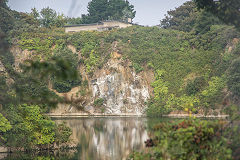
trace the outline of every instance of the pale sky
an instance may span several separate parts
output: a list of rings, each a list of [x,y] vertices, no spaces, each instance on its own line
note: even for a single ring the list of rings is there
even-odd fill
[[[35,7],[39,10],[40,10],[45,7],[49,7],[55,10],[59,13],[63,13],[65,15],[72,17],[78,17],[82,15],[80,14],[86,14],[87,12],[87,8],[88,2],[91,0],[9,0],[8,5],[9,5],[11,9],[18,11],[25,12],[31,12],[31,8]],[[158,25],[168,10],[172,10],[186,2],[188,0],[129,0],[130,3],[134,5],[136,12],[136,16],[132,22],[137,23],[141,25],[147,25],[149,26]]]

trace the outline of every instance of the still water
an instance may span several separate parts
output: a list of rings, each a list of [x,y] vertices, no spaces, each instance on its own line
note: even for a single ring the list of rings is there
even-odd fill
[[[149,138],[147,130],[147,126],[150,121],[146,118],[135,118],[137,117],[129,118],[108,117],[104,118],[76,118],[58,119],[54,119],[55,123],[60,123],[65,121],[67,126],[68,126],[72,129],[73,133],[71,138],[74,143],[78,144],[77,149],[73,150],[69,150],[65,152],[58,152],[50,153],[39,155],[25,155],[17,158],[18,159],[42,159],[46,160],[50,159],[79,160],[122,160],[126,159],[133,151],[142,151],[146,150],[144,142]],[[15,154],[6,156],[4,159],[17,159]]]
[[[147,125],[147,118],[114,118],[83,118],[75,119],[55,120],[57,124],[65,121],[67,125],[71,128],[73,132],[72,139],[73,141],[78,143],[78,148],[77,158],[85,160],[90,159],[103,160],[126,159],[132,151],[136,150],[137,151],[141,151],[145,149],[144,141],[148,140]]]

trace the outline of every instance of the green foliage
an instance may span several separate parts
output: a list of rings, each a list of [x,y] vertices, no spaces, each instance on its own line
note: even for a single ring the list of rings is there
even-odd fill
[[[194,0],[198,8],[203,9],[211,13],[220,19],[225,23],[230,24],[236,26],[236,28],[240,29],[239,27],[240,25],[240,11],[239,13],[240,4],[238,0],[224,0],[220,1],[210,0]]]
[[[103,20],[120,20],[127,21],[128,18],[134,18],[136,13],[134,10],[134,6],[129,3],[128,1],[120,0],[93,0],[89,2],[88,7],[88,14],[86,15],[82,15],[82,19],[83,23],[96,23]]]
[[[61,100],[60,99],[54,92],[49,90],[48,85],[46,82],[47,81],[42,81],[42,82],[38,80],[30,78],[31,77],[19,77],[16,82],[15,84],[16,94],[16,98],[18,101],[18,103],[29,103],[47,107],[48,108],[44,108],[48,110],[51,108],[56,107],[57,103]]]
[[[196,34],[201,34],[206,33],[212,28],[210,27],[217,24],[221,24],[220,20],[214,16],[210,13],[205,11],[201,11],[198,16],[197,15],[196,21],[194,25],[193,30]]]
[[[54,27],[63,27],[65,24],[69,19],[70,18],[66,18],[63,14],[59,14],[54,10],[48,7],[41,9],[40,13],[36,8],[32,8],[31,11],[31,13],[29,15],[36,21],[38,26],[49,28]]]
[[[70,83],[65,81],[55,81],[53,85],[53,89],[54,89],[59,93],[66,93],[70,91],[71,91],[72,87]]]
[[[13,28],[14,20],[12,12],[11,12],[7,6],[6,1],[4,0],[0,2],[0,15],[1,13],[0,22],[1,20],[0,27],[0,32],[4,32],[5,33],[12,29]]]
[[[1,89],[0,96],[0,105],[4,105],[10,103],[12,100],[13,102],[13,98],[12,95],[8,94],[10,91],[10,89],[6,82],[6,78],[5,77],[0,75],[0,91]]]
[[[166,16],[163,20],[162,19],[160,25],[162,28],[169,29],[174,29],[182,31],[188,32],[192,31],[197,34],[201,33],[205,33],[210,30],[210,26],[214,25],[215,24],[220,24],[219,20],[211,14],[210,14],[207,12],[201,10],[197,10],[197,8],[194,2],[190,1],[188,2],[186,2],[182,5],[174,10],[170,10]]]
[[[186,87],[186,91],[187,95],[194,95],[201,91],[202,88],[206,85],[205,82],[206,84],[204,77],[198,77],[196,78],[192,81],[188,82],[187,86]]]
[[[108,1],[106,0],[93,0],[88,3],[88,15],[82,15],[83,21],[85,23],[94,23],[99,22],[99,21],[104,19],[104,17],[106,21],[106,19],[108,15],[107,16]]]
[[[8,0],[3,0],[1,1],[0,2],[0,6],[6,8],[8,8],[7,4]]]
[[[62,80],[66,80],[66,77],[76,78],[78,75],[76,71],[78,61],[75,56],[74,59],[69,62],[61,58],[55,57],[49,54],[52,53],[54,43],[58,48],[61,44],[61,41],[58,41],[59,36],[54,40],[51,35],[59,35],[64,33],[56,29],[52,31],[50,36],[49,32],[42,28],[38,28],[37,23],[34,19],[34,15],[30,15],[23,13],[12,11],[6,7],[3,9],[1,5],[0,10],[4,12],[2,19],[6,26],[0,28],[4,29],[5,35],[0,30],[0,60],[6,72],[1,73],[0,80],[0,87],[1,91],[0,96],[0,110],[6,118],[5,118],[0,114],[1,123],[0,124],[1,145],[8,147],[13,147],[17,149],[43,149],[51,147],[57,138],[59,144],[67,141],[71,133],[68,127],[62,126],[58,129],[54,122],[42,114],[42,110],[39,108],[44,108],[46,112],[51,107],[55,106],[61,100],[55,93],[49,90],[49,77],[52,76]],[[21,72],[14,70],[14,56],[9,51],[9,42],[19,43],[23,49],[33,50],[33,59],[28,61],[25,65],[20,65],[22,70]],[[75,81],[71,81],[71,85],[77,85]],[[75,68],[71,66],[75,61]],[[7,20],[12,20],[11,24]],[[34,53],[39,54],[34,57]],[[50,61],[42,61],[47,59]],[[10,119],[8,123],[7,119]],[[56,136],[57,129],[58,131]]]
[[[170,123],[166,122],[163,122],[157,125],[153,129],[154,133],[154,137],[152,137],[154,144],[151,155],[148,154],[144,156],[150,157],[153,159],[204,159],[209,160],[216,159],[220,159],[224,160],[231,159],[231,150],[228,145],[227,141],[221,133],[224,128],[224,123],[216,121],[194,120],[182,120],[176,121]]]
[[[3,140],[5,139],[1,136],[6,132],[9,131],[12,127],[9,121],[0,113],[0,140],[4,139]]]
[[[108,5],[108,12],[110,19],[115,20],[122,20],[127,22],[128,18],[134,19],[133,18],[135,17],[136,13],[136,11],[134,11],[134,6],[129,3],[129,1],[119,0],[109,0]]]
[[[197,12],[196,7],[193,2],[186,2],[181,6],[173,10],[168,11],[167,14],[163,20],[161,20],[160,26],[163,28],[167,29],[168,28],[175,29],[187,32],[191,31],[194,26],[194,25],[196,22]]]
[[[229,89],[233,94],[235,96],[240,97],[240,82],[239,84],[240,78],[240,58],[237,58],[237,59],[233,61],[228,70],[227,83]]]
[[[66,143],[70,141],[70,137],[72,134],[72,130],[68,127],[67,127],[65,123],[60,123],[62,124],[58,124],[55,130],[56,136],[55,143],[58,145]]]
[[[78,17],[77,18],[73,17],[69,18],[70,17],[66,18],[67,24],[67,25],[71,25],[82,24],[82,18]]]
[[[23,105],[17,106],[13,106],[9,107],[8,113],[8,117],[10,120],[11,125],[12,123],[13,128],[3,136],[7,141],[6,142],[6,146],[13,147],[23,147],[26,149],[30,149],[34,147],[34,146],[38,146],[51,144],[54,142],[55,138],[55,134],[54,130],[55,126],[54,122],[50,120],[45,116],[44,116],[40,113],[42,112],[39,106],[30,105],[32,106],[30,106],[25,104]]]
[[[148,69],[154,69],[154,66],[150,61],[147,65]]]
[[[55,11],[52,9],[48,7],[47,8],[43,8],[40,12],[41,17],[40,20],[41,25],[43,25],[45,27],[49,27],[54,25],[56,17],[57,17],[57,15],[56,11]]]
[[[233,51],[233,54],[240,54],[240,43],[238,42]]]
[[[89,58],[84,61],[84,65],[85,63],[87,73],[91,73],[89,72],[93,71],[94,67],[98,64],[98,58],[99,60],[97,53],[98,52],[96,52],[93,50],[92,50],[89,56]]]
[[[64,80],[59,78],[55,76],[53,76],[53,89],[60,93],[64,93],[68,92],[74,87],[81,85],[81,77],[79,76],[76,77],[68,76]],[[61,45],[60,46],[56,46],[56,48],[59,48],[54,52],[56,52],[53,57],[54,58],[59,58],[63,59],[68,62],[70,62],[69,70],[67,71],[74,71],[76,72],[78,68],[78,55],[73,53],[68,49]]]
[[[212,81],[212,77],[224,77],[224,74],[232,60],[234,56],[225,52],[225,48],[232,40],[234,38],[239,36],[237,32],[232,27],[216,25],[212,25],[209,31],[196,36],[195,33],[185,33],[173,30],[160,29],[156,27],[140,27],[136,26],[112,32],[105,39],[108,43],[119,42],[118,49],[126,57],[132,61],[132,64],[142,64],[140,65],[135,65],[135,68],[140,68],[139,71],[140,71],[151,63],[151,68],[153,68],[156,75],[153,85],[154,91],[154,97],[149,103],[147,113],[150,113],[159,115],[168,113],[174,110],[186,110],[196,112],[201,108],[205,108],[204,105],[213,108],[222,103],[223,92],[221,92],[226,82],[224,81],[215,86],[218,93],[212,95],[209,99],[201,94],[203,90],[207,90],[208,84]],[[197,75],[197,78],[189,82],[188,80],[190,75]],[[161,78],[157,78],[157,74],[158,70],[163,71]]]
[[[103,98],[99,98],[94,101],[94,106],[100,107],[103,106],[105,100]]]
[[[208,86],[202,91],[200,97],[201,95],[201,101],[203,106],[207,108],[212,107],[214,108],[214,104],[221,100],[222,98],[222,94],[221,92],[224,87],[225,87],[226,83],[224,78],[220,77],[212,77],[210,81],[208,82]]]
[[[60,80],[54,80],[53,89],[54,89],[59,93],[66,93],[70,91],[71,91],[72,88],[76,87],[81,85],[81,80],[71,80],[73,81],[69,80],[64,81]]]
[[[51,120],[47,116],[43,115],[42,111],[39,106],[35,105],[31,105],[23,104],[24,105],[15,106],[11,105],[6,112],[7,114],[7,118],[10,119],[8,123],[4,118],[1,122],[6,123],[4,128],[8,127],[5,131],[1,132],[5,141],[4,146],[16,148],[24,148],[25,150],[38,149],[50,149],[54,143],[60,145],[68,142],[71,134],[71,129],[66,126],[65,124],[61,124],[57,125]]]
[[[20,43],[22,49],[28,49],[30,51],[34,50],[38,54],[40,54],[45,53],[45,57],[43,58],[48,58],[51,50],[49,49],[51,48],[53,44],[51,39],[50,38],[50,37],[47,39],[42,40],[39,38],[30,39],[22,40]]]
[[[151,160],[152,157],[154,157],[150,155],[152,154],[145,154],[137,152],[135,152],[130,155],[128,160],[134,159],[135,160]]]
[[[168,83],[166,82],[164,82],[163,77],[164,71],[162,70],[157,70],[156,73],[155,77],[156,79],[152,84],[153,89],[154,87],[154,98],[153,103],[150,103],[148,108],[147,113],[149,116],[157,116],[169,113],[171,110],[171,106],[167,106],[166,103],[166,102],[168,98]]]
[[[139,72],[143,71],[143,67],[139,64],[137,63],[133,63],[133,66],[136,72],[137,73],[141,73]]]

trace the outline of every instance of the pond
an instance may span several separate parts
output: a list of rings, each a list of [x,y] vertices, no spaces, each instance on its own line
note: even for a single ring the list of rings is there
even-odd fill
[[[131,117],[133,118],[119,117],[105,117],[101,118],[76,118],[54,119],[55,123],[60,123],[65,121],[67,126],[68,126],[72,129],[73,133],[71,138],[73,142],[77,143],[78,145],[77,149],[69,151],[57,153],[50,153],[38,155],[25,155],[21,157],[18,157],[18,159],[23,159],[27,157],[32,159],[36,158],[53,159],[68,159],[95,160],[122,160],[126,159],[133,151],[143,151],[146,149],[144,143],[149,137],[147,130],[147,126],[149,121],[147,118]],[[6,159],[15,159],[16,155],[12,154],[4,158]]]

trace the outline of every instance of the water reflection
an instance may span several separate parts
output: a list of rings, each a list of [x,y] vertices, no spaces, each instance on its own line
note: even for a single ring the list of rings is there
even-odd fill
[[[74,157],[77,159],[81,159],[86,160],[90,159],[105,160],[122,160],[126,159],[133,150],[139,151],[143,151],[145,147],[144,142],[148,138],[147,129],[146,131],[147,125],[147,118],[79,118],[77,119],[73,119],[55,120],[57,124],[65,121],[67,125],[71,128],[73,132],[72,139],[79,144],[78,151]]]

